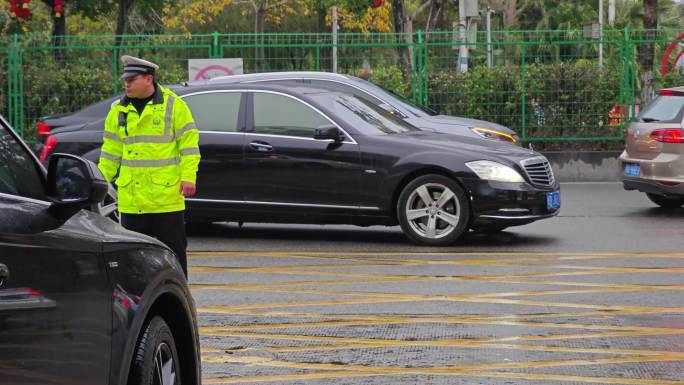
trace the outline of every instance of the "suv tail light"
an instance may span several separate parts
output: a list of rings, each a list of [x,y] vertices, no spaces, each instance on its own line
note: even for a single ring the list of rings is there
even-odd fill
[[[42,122],[37,123],[37,128],[39,137],[40,136],[44,136],[49,135],[51,129],[50,126],[45,123],[41,121]]]
[[[651,140],[652,139],[659,142],[668,143],[684,143],[684,130],[680,128],[666,128],[662,129],[657,129],[650,133]]]
[[[663,96],[682,96],[682,92],[680,91],[668,89],[663,89],[658,91],[658,93]]]
[[[40,159],[41,161],[45,161],[49,155],[53,152],[57,144],[57,140],[56,139],[53,135],[49,135],[46,139],[43,147],[40,154]]]

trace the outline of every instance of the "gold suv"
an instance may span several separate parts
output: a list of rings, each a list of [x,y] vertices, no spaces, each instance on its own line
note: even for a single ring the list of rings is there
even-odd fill
[[[645,193],[651,201],[662,207],[669,208],[677,208],[684,205],[684,131],[683,127],[684,111],[684,87],[661,89],[658,96],[639,113],[629,126],[625,135],[626,147],[619,159],[623,184],[626,190],[637,190]]]

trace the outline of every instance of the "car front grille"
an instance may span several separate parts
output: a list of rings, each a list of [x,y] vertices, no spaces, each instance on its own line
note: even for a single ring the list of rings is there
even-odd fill
[[[552,168],[548,161],[545,157],[536,157],[521,161],[522,165],[530,180],[534,185],[543,186],[549,186],[553,185],[555,181]]]

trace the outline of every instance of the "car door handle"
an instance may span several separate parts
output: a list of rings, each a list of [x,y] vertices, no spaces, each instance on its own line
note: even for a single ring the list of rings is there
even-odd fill
[[[2,264],[0,264],[0,288],[9,278],[9,270],[6,265]]]
[[[273,150],[273,146],[270,145],[266,143],[260,142],[255,142],[257,141],[249,143],[249,144],[254,150],[262,152],[268,152]]]

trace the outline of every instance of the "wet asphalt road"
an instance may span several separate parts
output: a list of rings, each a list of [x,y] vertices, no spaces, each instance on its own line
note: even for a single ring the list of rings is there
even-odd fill
[[[644,194],[632,191],[624,191],[619,183],[573,183],[561,185],[562,209],[557,217],[522,226],[509,228],[500,234],[492,235],[468,234],[455,246],[436,249],[414,246],[403,236],[399,227],[374,226],[366,228],[350,226],[292,225],[245,224],[241,229],[235,223],[219,224],[198,228],[190,239],[189,249],[199,251],[209,250],[274,251],[435,251],[554,251],[683,251],[684,221],[684,209],[674,210],[661,209],[649,201]]]
[[[444,249],[412,246],[395,227],[257,225],[216,224],[198,229],[190,240],[190,283],[197,303],[203,352],[203,383],[274,384],[630,384],[684,384],[684,209],[666,210],[655,207],[642,193],[624,191],[618,183],[563,184],[560,216],[493,235],[469,234],[458,244]]]

